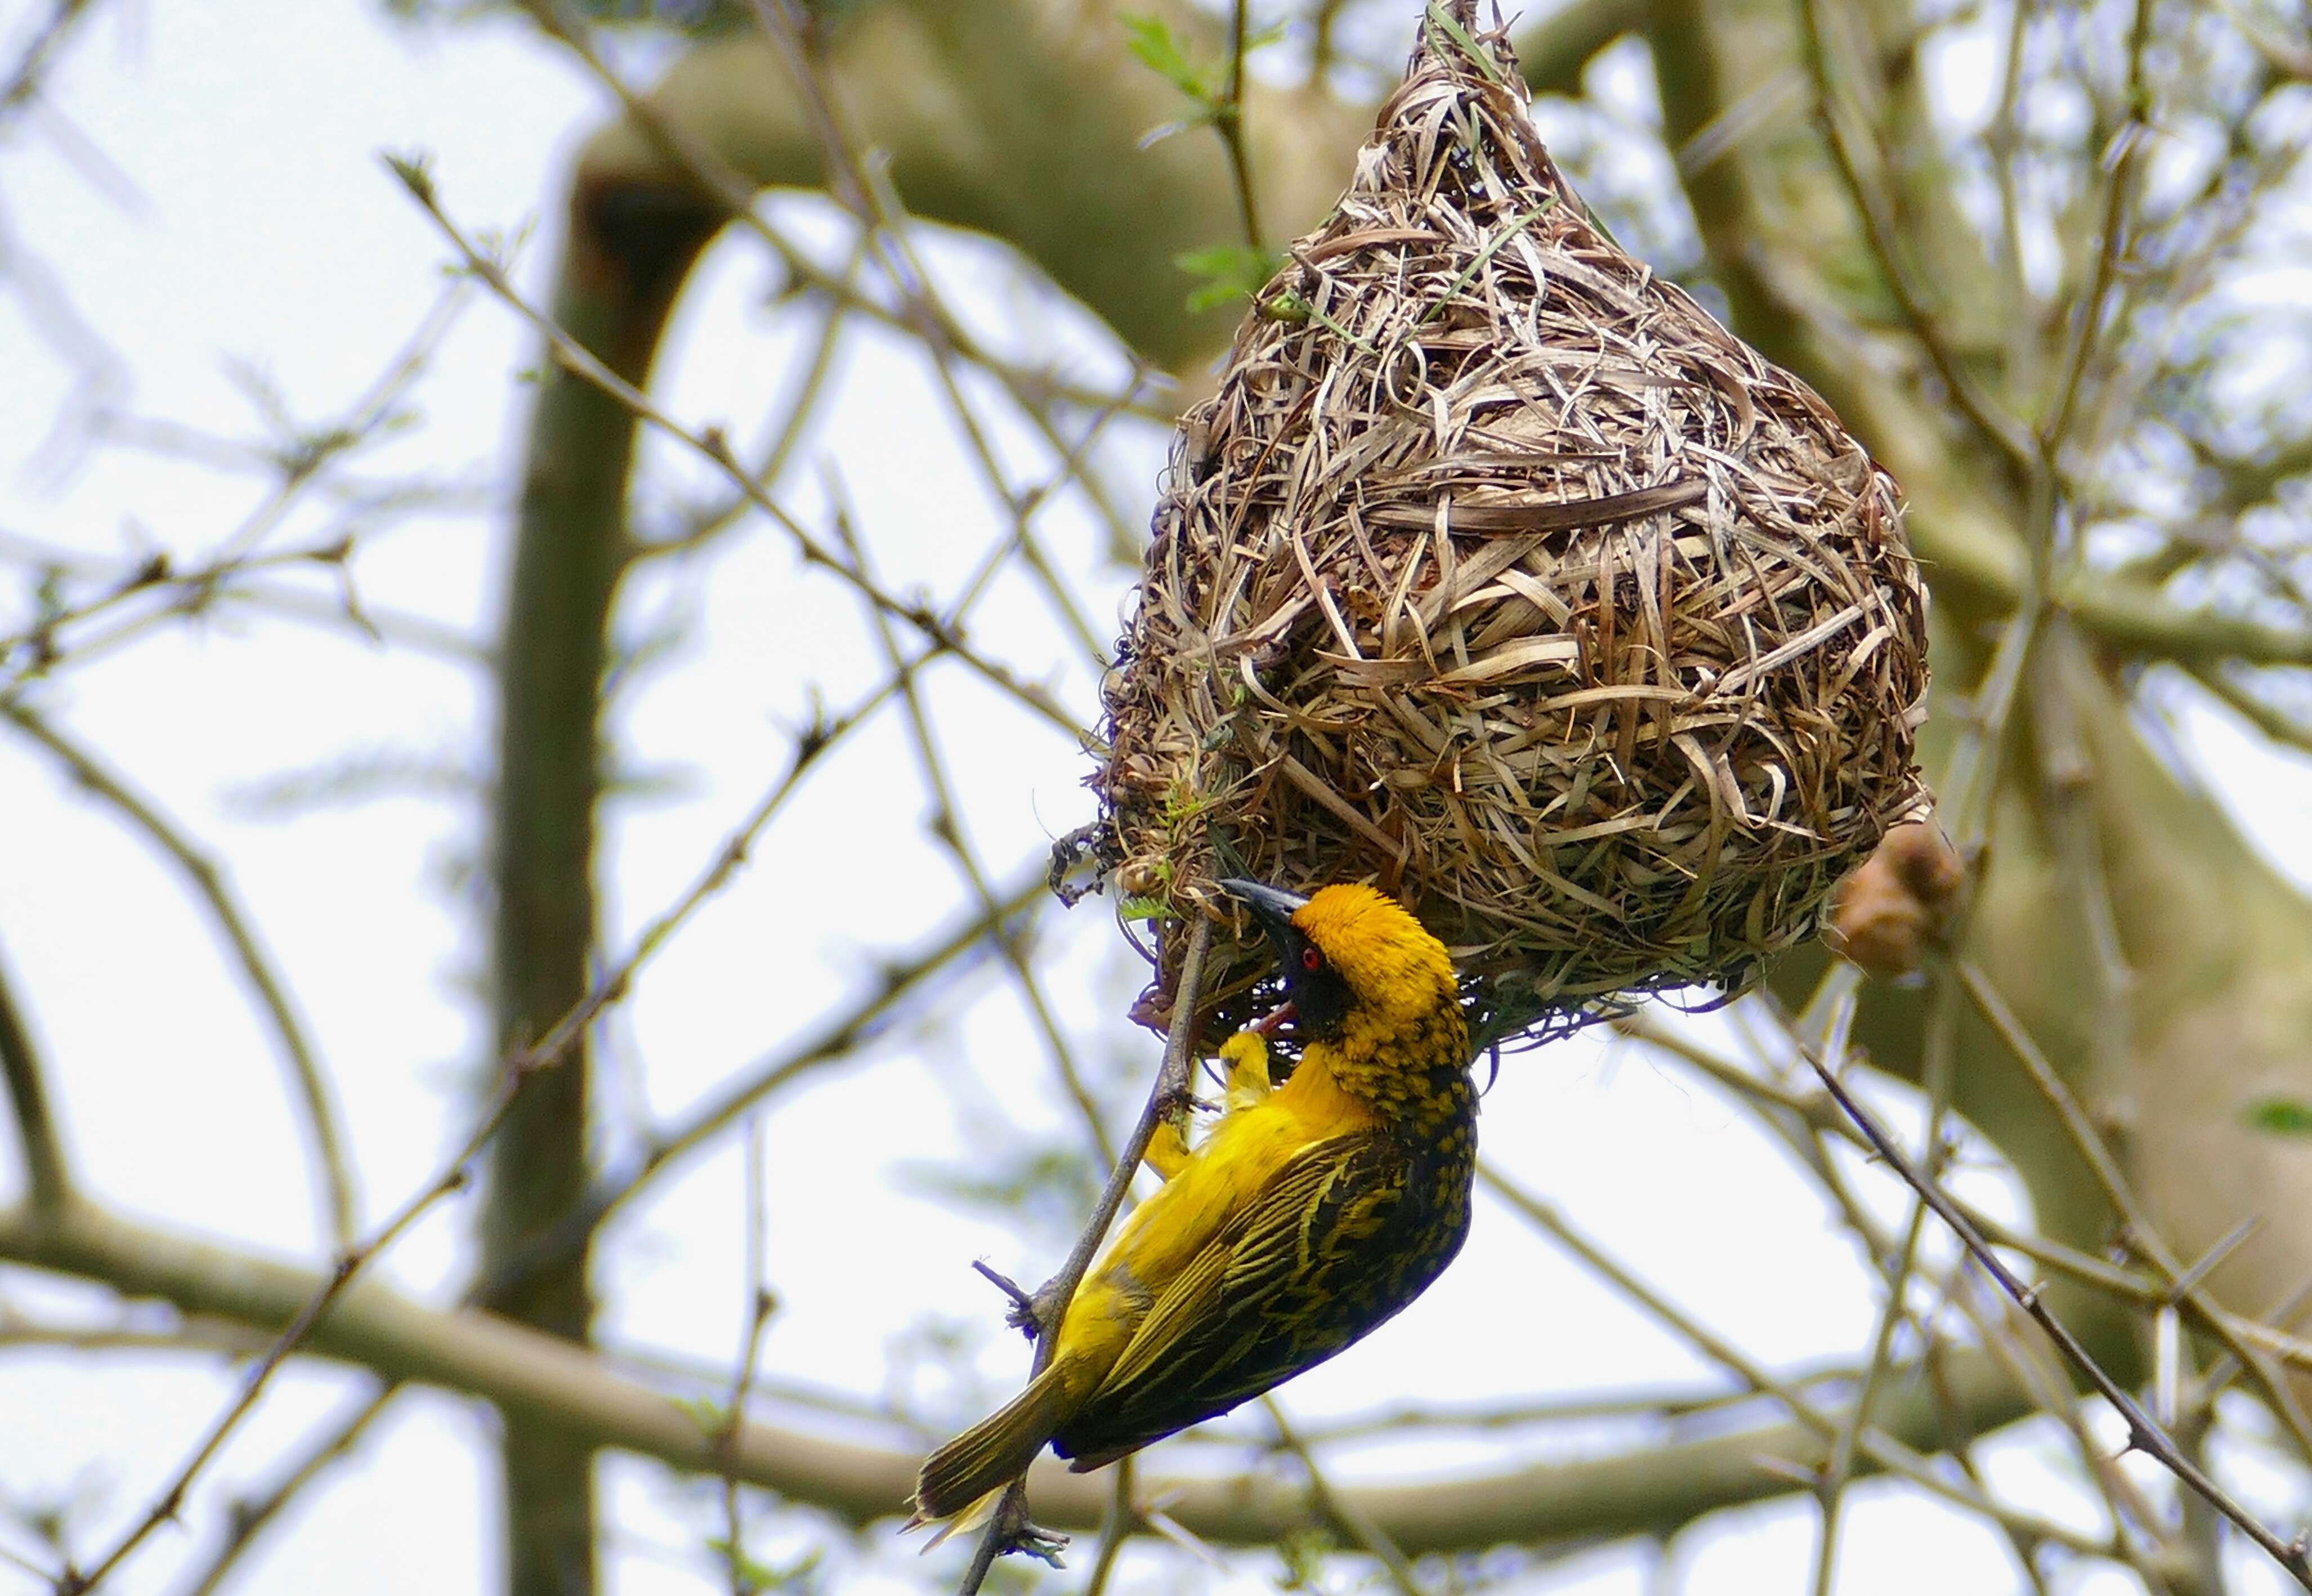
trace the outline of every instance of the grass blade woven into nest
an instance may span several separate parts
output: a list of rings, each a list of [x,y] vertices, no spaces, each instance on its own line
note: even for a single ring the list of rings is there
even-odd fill
[[[1213,864],[1292,889],[1364,877],[1405,898],[1457,952],[1493,1034],[1569,1024],[1612,996],[1696,984],[1741,987],[1766,952],[1811,934],[1830,890],[1922,796],[1911,755],[1926,684],[1923,591],[1902,534],[1896,490],[1821,399],[1607,241],[1533,136],[1508,46],[1463,4],[1430,6],[1418,47],[1337,208],[1263,290],[1238,336],[1214,395],[1183,419],[1121,664],[1109,679],[1099,861],[1171,915],[1228,914]],[[1210,979],[1221,1024],[1243,1021],[1264,951],[1222,937]]]

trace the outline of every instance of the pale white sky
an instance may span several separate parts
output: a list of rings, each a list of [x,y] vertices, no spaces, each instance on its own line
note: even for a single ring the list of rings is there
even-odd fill
[[[512,24],[415,33],[344,0],[118,1],[92,24],[36,110],[0,142],[0,245],[48,263],[85,321],[121,356],[118,408],[238,437],[258,430],[233,363],[261,368],[302,417],[328,416],[373,378],[442,288],[443,246],[378,162],[379,151],[430,150],[444,203],[472,227],[551,229],[556,176],[606,97],[563,56]],[[472,769],[486,755],[491,706],[474,671],[292,622],[247,618],[167,628],[45,688],[37,701],[206,841],[270,937],[332,1072],[372,1219],[423,1182],[472,1113],[477,918],[458,880],[480,843],[472,798],[404,796],[274,820],[235,800],[263,777],[372,753]],[[0,737],[0,948],[50,1062],[76,1170],[102,1199],[144,1219],[311,1258],[322,1236],[277,1054],[212,931],[152,849],[77,798],[22,741]],[[784,1305],[762,1348],[766,1372],[875,1396],[910,1328],[934,1315],[977,1338],[983,1390],[911,1389],[947,1420],[1013,1381],[1025,1358],[968,1261],[1039,1279],[1060,1242],[946,1210],[911,1174],[997,1134],[1077,1135],[1017,1001],[986,975],[943,1002],[939,1029],[895,1031],[858,1067],[784,1099],[766,1121],[770,1275]],[[1861,1347],[1875,1319],[1861,1266],[1816,1197],[1721,1097],[1655,1061],[1584,1039],[1507,1061],[1481,1127],[1497,1159],[1751,1354],[1786,1364]],[[603,1141],[613,1153],[866,987],[880,949],[905,949],[951,919],[966,896],[920,826],[925,807],[899,723],[887,719],[828,766],[736,885],[687,928],[609,1028]],[[628,592],[625,636],[673,615],[694,623],[679,661],[621,702],[614,730],[630,762],[684,778],[672,798],[613,808],[602,857],[614,946],[679,895],[784,760],[811,686],[838,707],[879,670],[854,602],[758,528],[710,564],[650,574]],[[1703,1363],[1488,1204],[1462,1260],[1413,1311],[1285,1393],[1296,1415],[1706,1377]],[[407,1397],[242,1573],[248,1592],[492,1590],[495,1472],[485,1410],[425,1392]],[[56,433],[74,381],[18,294],[0,295],[0,532],[104,557],[154,544],[197,560],[262,501],[265,481]],[[100,1548],[166,1478],[233,1387],[215,1358],[75,1355],[0,1349],[0,1504],[74,1504],[75,1550]],[[839,474],[882,567],[950,590],[988,535],[986,499],[915,353],[859,332],[793,495],[815,505],[821,465]],[[742,1326],[742,1182],[736,1139],[666,1183],[608,1236],[600,1265],[605,1338],[726,1364]],[[933,672],[931,692],[976,842],[1003,869],[1086,816],[1079,751],[959,676]],[[710,258],[684,303],[658,389],[676,414],[749,437],[806,334],[801,317],[765,306],[766,262],[736,241]],[[532,346],[504,308],[477,297],[414,394],[419,424],[356,469],[496,483],[516,454]],[[1858,1489],[1840,1587],[1852,1592],[2001,1592],[2014,1577],[1990,1536],[1888,1486]],[[364,542],[355,572],[365,600],[488,636],[504,518],[419,517]],[[194,1507],[118,1578],[120,1592],[164,1592],[205,1555],[219,1508],[356,1387],[338,1372],[302,1364],[284,1375],[196,1494]],[[607,1460],[610,1587],[623,1595],[714,1590],[709,1493],[646,1463]],[[1120,1018],[1136,976],[1097,901],[1060,922],[1045,964],[1064,1025],[1124,1101],[1155,1054]],[[948,292],[994,333],[1099,378],[1121,364],[1089,318],[1024,283],[999,250],[958,241],[933,249]],[[1812,1509],[1789,1502],[1715,1520],[1677,1542],[1690,1591],[1788,1591],[1805,1578]],[[2200,715],[2191,729],[2260,834],[2311,879],[2305,775]],[[977,622],[987,645],[1088,714],[1094,698],[1029,586],[1007,581]],[[1082,505],[1063,501],[1038,524],[1102,627],[1130,585]],[[405,1288],[442,1300],[463,1279],[469,1206],[451,1204],[381,1266]],[[836,1557],[836,1589],[894,1592],[952,1576],[892,1543],[886,1526]],[[1604,1596],[1646,1588],[1645,1560],[1612,1548],[1573,1557],[1516,1586]],[[2027,1435],[1990,1450],[1995,1469],[2044,1511],[2079,1513],[2083,1501]],[[1165,442],[1154,428],[1118,429],[1100,467],[1122,503],[1144,514]],[[0,1305],[102,1316],[101,1295],[0,1269]],[[1340,1473],[1465,1467],[1501,1453],[1446,1443],[1342,1460]],[[706,493],[712,480],[671,447],[649,446],[649,479]],[[1169,1589],[1174,1565],[1133,1554],[1117,1590]],[[1049,469],[1023,427],[998,429],[1020,476]],[[307,505],[270,546],[320,536],[327,506]],[[0,49],[48,10],[0,3]],[[537,236],[521,257],[524,284],[540,285],[553,241]],[[756,1552],[775,1562],[794,1533],[772,1519]],[[2061,1588],[2097,1593],[2132,1587],[2106,1573]],[[13,630],[27,595],[0,592],[0,628]],[[1230,1588],[1265,1589],[1253,1557]]]

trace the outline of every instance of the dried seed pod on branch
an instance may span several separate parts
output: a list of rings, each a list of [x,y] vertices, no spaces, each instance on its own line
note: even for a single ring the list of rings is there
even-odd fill
[[[1417,49],[1332,217],[1295,245],[1241,327],[1213,398],[1184,417],[1120,664],[1108,680],[1099,855],[1125,892],[1180,916],[1231,912],[1211,877],[1237,872],[1290,887],[1365,877],[1406,898],[1460,957],[1494,1035],[1567,1024],[1612,996],[1704,983],[1739,988],[1767,952],[1812,933],[1832,888],[1922,796],[1911,755],[1926,683],[1923,590],[1903,536],[1896,488],[1822,400],[1616,246],[1590,219],[1527,124],[1523,87],[1500,33],[1477,34],[1472,1],[1430,7]],[[1243,1019],[1265,951],[1222,937],[1206,979],[1222,1023]]]

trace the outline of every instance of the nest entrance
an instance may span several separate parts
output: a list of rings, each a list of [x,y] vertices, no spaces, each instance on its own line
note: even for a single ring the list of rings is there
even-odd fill
[[[1134,616],[1109,683],[1099,855],[1125,891],[1178,916],[1233,914],[1213,878],[1237,873],[1302,891],[1333,879],[1370,879],[1405,899],[1455,951],[1502,1030],[1567,1022],[1612,996],[1706,983],[1738,990],[1766,952],[1812,933],[1830,890],[1920,798],[1911,744],[1926,684],[1923,591],[1902,534],[1896,490],[1822,400],[1608,241],[1535,139],[1504,39],[1477,32],[1467,1],[1430,10],[1419,46],[1333,216],[1297,244],[1244,321],[1213,396],[1182,419]],[[1248,933],[1216,939],[1207,986],[1223,1023],[1243,1022],[1267,953]]]

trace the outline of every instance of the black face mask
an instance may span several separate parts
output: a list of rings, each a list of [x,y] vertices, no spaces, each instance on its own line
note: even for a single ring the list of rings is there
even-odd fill
[[[1304,1039],[1328,1040],[1339,1037],[1353,996],[1345,980],[1324,953],[1298,929],[1287,922],[1271,932],[1278,951],[1280,969],[1293,1004],[1296,1033]]]

